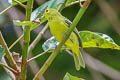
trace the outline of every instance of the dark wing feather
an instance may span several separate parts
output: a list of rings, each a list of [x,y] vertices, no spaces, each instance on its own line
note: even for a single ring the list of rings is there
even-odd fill
[[[66,18],[64,19],[67,26],[70,27],[72,24],[72,22]]]
[[[75,28],[73,32],[77,35],[79,42],[79,46],[82,47],[82,43],[78,30]],[[64,17],[64,21],[69,28],[72,24],[72,23],[69,19],[65,18]]]
[[[81,65],[84,69],[85,68],[85,64],[81,53],[82,45],[81,39],[79,33],[77,29],[75,28],[73,32],[77,35],[79,42],[79,46],[81,47],[79,52],[79,56],[76,56],[74,53],[73,56],[75,63],[76,69],[79,70]],[[66,21],[64,21],[69,28],[72,24],[72,22],[66,18],[64,20]]]

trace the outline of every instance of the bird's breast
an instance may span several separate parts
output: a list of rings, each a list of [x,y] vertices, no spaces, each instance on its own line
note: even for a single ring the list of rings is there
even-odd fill
[[[55,21],[57,22],[52,22],[52,24],[50,23],[49,22],[50,30],[52,35],[56,37],[55,38],[59,41],[61,41],[61,40],[63,37],[65,33],[68,29],[68,28],[64,23],[60,22]],[[53,23],[54,23],[55,24],[53,24]]]

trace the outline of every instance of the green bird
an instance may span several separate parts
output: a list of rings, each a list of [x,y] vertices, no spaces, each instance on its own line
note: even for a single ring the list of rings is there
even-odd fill
[[[70,21],[59,13],[56,9],[51,8],[47,8],[49,9],[46,9],[44,15],[47,19],[49,24],[51,34],[55,37],[58,42],[60,42],[69,28],[72,23],[70,22],[72,21]],[[74,60],[75,62],[75,66],[77,70],[80,70],[81,65],[84,69],[85,68],[85,64],[79,49],[80,49],[80,46],[78,45],[80,45],[78,37],[75,32],[72,32],[70,36],[69,35],[69,39],[65,42],[65,46],[67,46],[67,48],[68,48],[72,51]]]

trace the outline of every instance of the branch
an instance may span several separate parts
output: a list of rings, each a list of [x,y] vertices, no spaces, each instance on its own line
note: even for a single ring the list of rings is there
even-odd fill
[[[42,37],[48,29],[49,25],[48,27],[48,22],[39,34],[38,34],[34,41],[33,41],[29,47],[28,52],[29,53],[32,51],[37,44],[41,39]]]
[[[0,63],[0,67],[1,66],[8,69],[9,70],[15,74],[18,74],[18,71],[16,71],[10,67],[2,63]]]
[[[1,12],[0,11],[0,15],[1,15],[13,7],[13,5],[11,5],[5,9]]]
[[[86,8],[89,4],[91,1],[92,0],[87,0],[82,4],[80,0],[79,0],[80,4],[80,5],[82,8]]]
[[[74,20],[72,25],[71,26],[68,30],[66,34],[65,33],[65,38],[64,36],[62,40],[55,50],[54,53],[52,53],[45,63],[40,70],[33,79],[33,80],[37,80],[40,79],[40,78],[44,73],[50,65],[54,59],[55,59],[61,48],[64,44],[66,40],[67,40],[74,29],[79,21],[83,15],[87,8],[88,7],[84,8],[81,8],[78,13]]]
[[[28,63],[33,74],[35,75],[39,70],[39,66],[38,66],[36,61],[34,60],[33,60]],[[38,80],[45,80],[44,76],[43,76]],[[31,53],[30,55],[29,53],[29,57],[32,57]]]
[[[28,53],[28,49],[30,40],[30,26],[25,26],[24,33],[24,44],[23,48],[22,61],[21,69],[20,78],[22,80],[26,80],[27,64]],[[26,8],[26,21],[30,21],[32,11],[33,5],[33,1],[35,0],[28,0]]]
[[[0,11],[0,15],[1,15],[13,7],[13,5],[11,5],[9,6],[1,12]],[[21,6],[25,8],[26,8],[26,6],[18,1],[17,0],[13,0]]]
[[[66,4],[65,7],[69,7],[75,4],[79,3],[79,1],[76,1],[69,4]]]
[[[91,0],[82,1],[78,0],[80,1],[76,1],[69,3],[71,4],[66,4],[65,7],[69,7],[75,4],[80,3],[80,5],[82,8],[86,8],[91,1]],[[83,4],[81,3],[84,2]]]
[[[34,48],[39,41],[40,41],[42,37],[48,29],[48,24],[45,25],[45,26],[35,39],[30,45],[28,51],[29,54]],[[9,51],[11,49],[23,38],[24,34],[23,34],[13,43],[12,44],[9,48]]]
[[[10,64],[15,70],[19,71],[18,67],[12,56],[11,52],[10,52],[4,39],[0,30],[0,44],[1,44],[4,49],[5,47],[5,50],[6,56]]]
[[[33,57],[26,61],[29,62],[43,55],[48,53],[48,51],[44,51],[46,52],[43,52],[39,54],[38,55]]]
[[[3,67],[8,75],[12,80],[16,80],[15,77],[16,76],[12,73],[14,72],[12,72],[8,69],[4,67]],[[2,57],[2,61],[1,62],[7,66],[8,66],[6,62],[4,57]]]
[[[26,5],[25,5],[20,2],[16,0],[12,0],[14,1],[19,5],[24,8],[26,9]]]
[[[13,48],[23,37],[24,35],[23,34],[13,43],[12,44],[9,48],[9,50]]]

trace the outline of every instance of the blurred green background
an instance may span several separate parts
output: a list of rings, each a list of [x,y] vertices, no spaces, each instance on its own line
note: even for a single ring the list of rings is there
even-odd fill
[[[52,64],[45,73],[44,75],[44,79],[40,79],[43,80],[62,80],[66,72],[68,72],[73,75],[83,78],[87,80],[120,80],[120,51],[116,50],[107,49],[89,48],[88,49],[84,49],[92,58],[93,59],[94,57],[94,61],[100,61],[98,62],[93,62],[95,64],[90,63],[90,60],[93,61],[90,59],[88,57],[88,62],[85,69],[81,68],[81,70],[77,72],[74,66],[74,62],[72,56],[65,52],[61,52],[56,58]],[[78,30],[80,31],[87,30],[95,32],[98,32],[106,34],[112,38],[119,46],[120,44],[120,35],[119,37],[120,31],[120,0],[92,0],[92,2],[87,10],[85,14],[79,22],[79,23],[77,26]],[[2,15],[0,15],[0,29],[2,32],[6,42],[7,42],[8,46],[9,46],[23,33],[22,28],[17,26],[13,25],[13,20],[16,19],[21,20],[25,20],[25,10],[18,5],[12,8],[4,14]],[[27,80],[32,80],[35,74],[44,63],[48,57],[50,55],[48,54],[34,60],[37,61],[30,64],[32,65],[28,65],[28,70],[27,74],[28,74]],[[61,13],[66,17],[72,21],[76,15],[80,7],[79,8],[79,4],[76,4],[72,6],[64,9]],[[40,42],[37,45],[33,51],[32,54],[34,56],[42,52],[43,52],[42,45],[44,42],[46,40],[52,36],[48,30],[47,32]],[[42,24],[42,25],[38,27],[31,32],[31,42],[34,40],[37,35],[41,30],[44,26],[44,24]],[[13,51],[21,54],[22,52],[22,40],[10,51],[14,52]],[[5,72],[3,68],[0,68],[0,80],[10,80],[10,79]],[[9,5],[7,0],[0,0],[0,11],[1,11],[8,7]],[[47,1],[45,0],[35,0],[34,7],[33,9],[35,9],[45,2]],[[110,71],[114,70],[113,71],[113,72]]]

